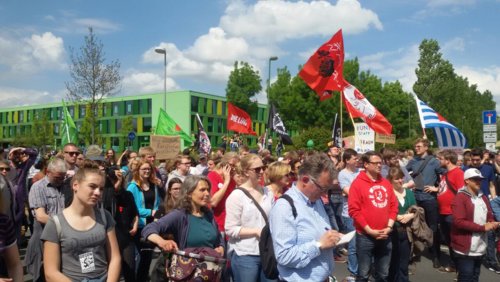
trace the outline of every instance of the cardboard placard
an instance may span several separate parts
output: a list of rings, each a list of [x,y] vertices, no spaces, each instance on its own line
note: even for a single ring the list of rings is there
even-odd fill
[[[380,143],[391,144],[395,144],[396,140],[396,135],[394,134],[387,135],[376,133],[375,138],[375,142]]]
[[[156,159],[160,160],[165,159],[174,159],[180,152],[181,147],[180,144],[180,136],[170,136],[150,135],[150,146],[155,150],[156,154]]]
[[[355,135],[355,150],[359,153],[363,154],[369,151],[374,151],[375,147],[375,132],[365,123],[354,123]]]

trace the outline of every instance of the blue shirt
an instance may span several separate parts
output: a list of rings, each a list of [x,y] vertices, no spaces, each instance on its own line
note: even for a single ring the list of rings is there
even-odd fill
[[[415,197],[417,201],[433,200],[437,199],[435,193],[427,193],[423,191],[425,186],[435,186],[439,176],[445,172],[446,172],[446,169],[441,167],[439,160],[433,156],[425,155],[431,157],[431,159],[424,168],[421,173],[423,180],[420,187],[418,187],[418,182],[414,182],[416,186],[414,191]],[[418,170],[425,160],[426,159],[419,156],[415,156],[414,158],[410,160],[406,166],[407,171],[414,173],[418,171]]]
[[[328,217],[320,199],[312,203],[308,199],[294,184],[286,193],[292,198],[297,212],[297,217],[294,219],[291,206],[285,199],[278,199],[271,211],[269,219],[270,229],[273,242],[274,250],[278,265],[278,269],[281,279],[292,282],[297,281],[309,281],[314,282],[323,281],[333,272],[334,268],[333,251],[329,249],[320,250],[315,244],[327,230],[331,229]]]
[[[489,197],[490,193],[490,182],[496,181],[495,180],[495,171],[492,165],[486,164],[482,164],[481,166],[476,169],[479,169],[481,173],[484,178],[482,179],[480,189],[481,187],[481,192],[488,197]],[[464,171],[465,171],[470,168],[472,168],[472,166],[470,167],[464,167]]]

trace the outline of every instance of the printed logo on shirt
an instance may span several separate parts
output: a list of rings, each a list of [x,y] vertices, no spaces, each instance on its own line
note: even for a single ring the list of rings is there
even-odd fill
[[[439,188],[437,196],[438,194],[438,196],[443,194],[448,190],[447,188],[447,184],[445,179],[442,179],[439,183]]]
[[[82,273],[87,273],[91,272],[95,270],[95,264],[94,257],[92,252],[88,252],[79,255],[79,259],[81,266]]]
[[[377,208],[383,208],[387,206],[388,202],[388,195],[387,191],[385,187],[380,185],[377,185],[370,188],[368,197],[371,201],[372,205],[376,207]]]

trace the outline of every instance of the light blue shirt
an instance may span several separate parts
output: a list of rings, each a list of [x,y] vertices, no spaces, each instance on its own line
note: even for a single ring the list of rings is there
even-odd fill
[[[274,250],[278,265],[278,269],[281,279],[292,282],[297,281],[309,281],[314,282],[323,281],[334,271],[333,249],[320,250],[315,244],[327,230],[331,229],[328,217],[320,199],[312,203],[308,199],[294,184],[286,193],[292,198],[297,212],[297,217],[294,219],[291,206],[286,200],[282,199],[277,200],[271,211],[269,219],[270,229],[273,240]]]
[[[345,187],[350,187],[355,178],[358,176],[360,170],[358,168],[353,172],[345,168],[339,172],[338,178],[339,184],[342,190],[342,192]],[[348,197],[344,196],[344,200],[343,204],[342,215],[344,217],[350,217],[348,213]]]

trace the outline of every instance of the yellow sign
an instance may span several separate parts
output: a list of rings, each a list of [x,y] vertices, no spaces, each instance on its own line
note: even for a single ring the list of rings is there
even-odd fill
[[[376,133],[375,140],[375,142],[379,143],[394,144],[395,144],[396,140],[396,136],[395,134],[385,135],[380,134]]]
[[[168,136],[150,135],[150,146],[155,150],[157,159],[160,160],[174,159],[180,152],[180,136]]]

